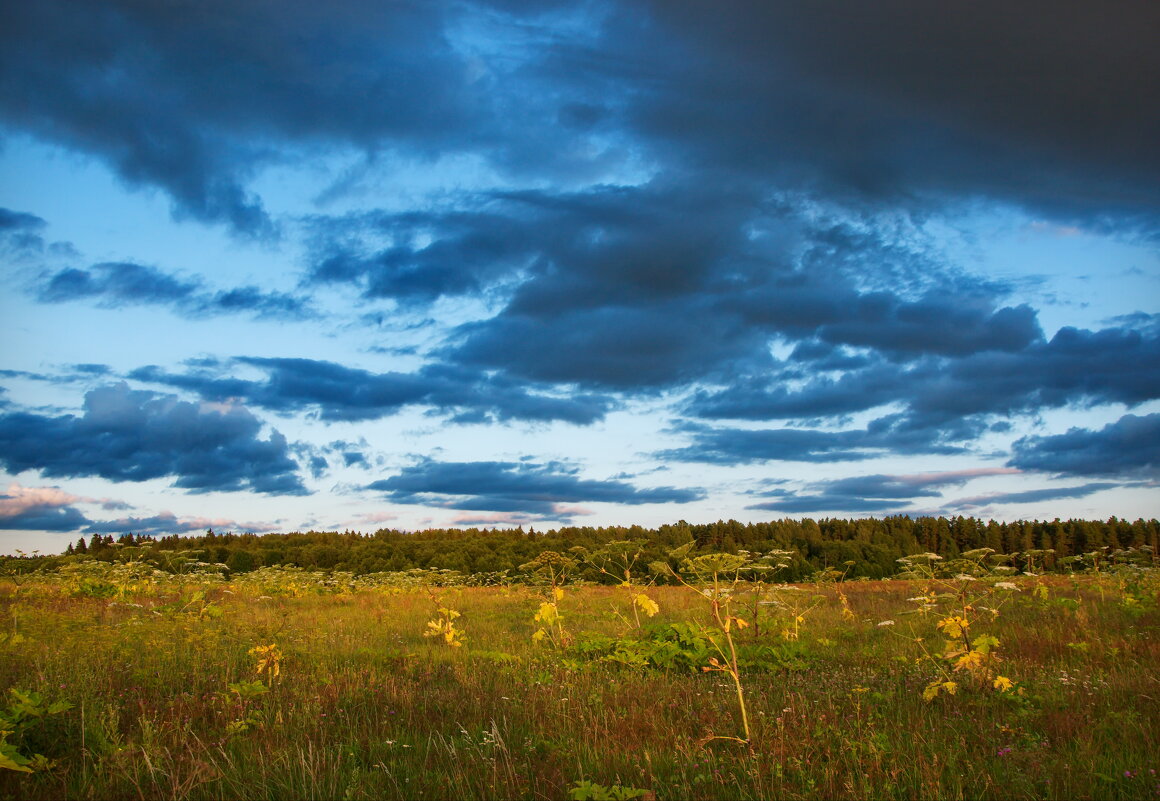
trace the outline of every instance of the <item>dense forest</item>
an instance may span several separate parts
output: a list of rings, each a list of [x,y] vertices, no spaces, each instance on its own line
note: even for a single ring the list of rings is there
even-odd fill
[[[950,559],[964,551],[985,547],[1012,557],[1014,567],[1035,570],[1069,570],[1075,556],[1097,553],[1111,557],[1118,549],[1138,548],[1157,554],[1160,543],[1160,523],[1156,520],[1054,521],[985,522],[971,517],[891,517],[881,519],[802,519],[743,524],[734,520],[694,525],[683,521],[653,529],[639,527],[567,527],[545,532],[519,529],[443,529],[408,532],[382,529],[370,535],[353,532],[314,532],[263,535],[208,532],[199,536],[146,537],[99,535],[80,540],[61,556],[14,557],[6,560],[6,570],[14,572],[49,569],[83,559],[110,561],[148,560],[165,569],[184,562],[171,556],[184,553],[204,562],[224,565],[235,574],[267,566],[280,565],[363,574],[421,569],[443,569],[468,574],[511,574],[546,550],[567,553],[580,549],[596,550],[610,542],[628,540],[642,543],[641,566],[692,540],[700,551],[765,553],[775,549],[794,552],[780,579],[798,581],[830,566],[844,570],[848,578],[883,578],[899,572],[898,558],[928,551]]]

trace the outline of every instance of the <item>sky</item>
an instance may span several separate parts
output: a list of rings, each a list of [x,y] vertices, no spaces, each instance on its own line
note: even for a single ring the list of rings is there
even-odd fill
[[[0,50],[0,552],[59,552],[80,536],[196,532],[590,526],[894,515],[968,515],[986,519],[1155,518],[1160,507],[1160,102],[1160,5],[1151,0],[1002,2],[694,0],[170,0],[42,0],[4,5]]]

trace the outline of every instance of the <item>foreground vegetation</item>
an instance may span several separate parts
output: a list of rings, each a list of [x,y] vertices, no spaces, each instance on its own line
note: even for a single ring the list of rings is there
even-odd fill
[[[690,542],[645,567],[639,543],[611,542],[598,550],[543,554],[522,566],[523,583],[464,587],[464,577],[432,570],[356,576],[273,567],[232,575],[212,564],[183,561],[174,573],[145,562],[73,561],[56,570],[0,580],[0,797],[25,799],[412,798],[1160,798],[1159,580],[1147,548],[1073,562],[1071,575],[1028,574],[985,548],[948,561],[926,553],[902,561],[903,579],[854,582],[837,569],[820,572],[810,584],[779,583],[795,560],[789,552],[735,555],[697,551]],[[618,584],[601,586],[580,577],[617,576]]]

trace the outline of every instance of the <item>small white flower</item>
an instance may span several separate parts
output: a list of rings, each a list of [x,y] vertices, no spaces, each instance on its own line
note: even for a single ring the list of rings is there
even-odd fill
[[[1019,587],[1012,582],[1002,581],[1004,582],[997,582],[994,586],[999,589],[1009,590],[1013,590],[1018,591]]]
[[[879,627],[892,626],[896,624],[893,620],[885,620],[878,623],[877,626]]]

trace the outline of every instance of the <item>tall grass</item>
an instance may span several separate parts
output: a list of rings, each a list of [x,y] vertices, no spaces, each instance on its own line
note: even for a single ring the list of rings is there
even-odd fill
[[[56,766],[30,774],[0,770],[0,797],[27,799],[444,799],[565,799],[578,781],[651,791],[657,799],[856,798],[1160,798],[1160,642],[1155,582],[1135,591],[1136,603],[1116,580],[1060,577],[1020,583],[988,628],[1002,643],[1003,669],[1017,684],[1013,692],[973,690],[922,700],[931,671],[915,638],[939,639],[932,618],[914,612],[915,581],[844,582],[845,607],[833,591],[805,586],[795,592],[817,595],[795,641],[780,635],[777,605],[762,606],[761,635],[735,631],[751,729],[749,744],[708,738],[735,729],[736,691],[730,677],[719,672],[625,667],[576,648],[556,649],[531,642],[540,596],[524,586],[440,589],[439,604],[462,613],[463,648],[423,635],[436,610],[424,590],[265,594],[239,585],[202,588],[150,585],[112,597],[94,597],[53,581],[0,585],[0,610],[7,637],[0,644],[0,693],[15,687],[74,704],[67,713],[33,722],[19,737],[21,752],[45,754]],[[576,642],[625,637],[625,593],[617,588],[569,588],[559,607]],[[661,610],[648,627],[693,621],[711,625],[704,600],[684,587],[654,587],[648,591]],[[276,643],[283,654],[280,677],[257,676],[252,648]],[[270,687],[249,697],[229,687],[257,680]]]

